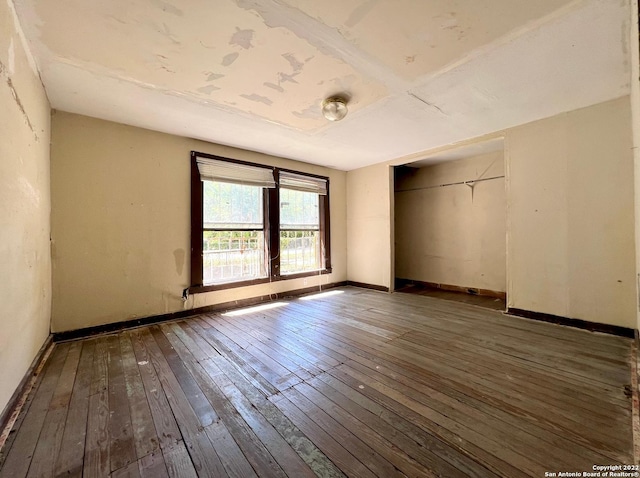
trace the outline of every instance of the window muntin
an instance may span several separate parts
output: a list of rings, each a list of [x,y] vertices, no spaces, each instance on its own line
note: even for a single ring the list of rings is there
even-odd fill
[[[191,285],[188,291],[196,293],[331,272],[330,245],[328,178],[314,175],[200,153],[191,151]],[[286,201],[289,194],[298,192],[314,194],[300,196],[308,200],[301,200],[302,209],[284,211],[281,225],[281,192]],[[281,246],[314,251],[304,255],[304,266],[298,250],[298,260],[293,260],[293,251],[284,252],[286,258],[282,261]],[[243,189],[244,185],[256,187],[262,192],[257,195],[250,189]],[[232,190],[241,191],[234,195]]]

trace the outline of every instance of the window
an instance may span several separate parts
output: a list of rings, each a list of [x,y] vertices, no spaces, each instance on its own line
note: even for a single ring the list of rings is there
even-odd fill
[[[262,198],[264,189],[259,186],[245,185],[205,180],[203,184],[203,231],[202,235],[203,245],[203,283],[208,284],[229,282],[247,279],[253,279],[267,276],[264,251],[264,228]]]
[[[330,272],[329,215],[328,178],[198,153],[192,151],[191,198],[192,220],[191,292],[199,292]]]

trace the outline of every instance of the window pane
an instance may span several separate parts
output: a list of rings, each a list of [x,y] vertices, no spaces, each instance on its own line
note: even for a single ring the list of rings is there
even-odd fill
[[[267,276],[265,264],[264,249],[264,231],[243,231],[203,231],[203,284],[208,285],[243,280],[250,280]]]
[[[285,189],[280,189],[280,228],[292,230],[311,229],[319,229],[319,197],[317,193]]]
[[[203,222],[204,228],[249,229],[263,229],[263,191],[262,187],[210,181],[203,181]]]
[[[281,274],[289,274],[308,271],[320,270],[322,266],[320,240],[320,235],[319,231],[305,230],[298,230],[296,231],[288,230],[280,232],[280,268]]]

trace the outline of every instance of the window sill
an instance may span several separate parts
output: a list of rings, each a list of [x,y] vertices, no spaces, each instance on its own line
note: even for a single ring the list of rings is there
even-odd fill
[[[192,294],[203,293],[229,289],[257,285],[272,282],[283,281],[328,274],[332,272],[331,268],[322,270],[298,273],[257,279],[234,282],[231,282],[220,284],[190,286],[187,293]]]

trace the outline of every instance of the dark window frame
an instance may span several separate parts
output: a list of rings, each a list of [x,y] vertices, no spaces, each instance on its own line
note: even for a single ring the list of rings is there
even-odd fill
[[[199,293],[247,286],[284,280],[290,280],[332,273],[331,261],[329,177],[322,176],[291,169],[281,168],[203,153],[191,150],[191,265],[189,293]],[[265,255],[267,262],[267,277],[263,278],[207,285],[203,284],[203,187],[196,161],[198,157],[230,162],[237,164],[269,169],[273,172],[276,183],[276,188],[265,188],[263,192]],[[319,215],[320,239],[325,251],[324,260],[324,268],[319,270],[281,275],[279,271],[280,267],[280,196],[279,173],[282,171],[325,180],[327,185],[327,195],[319,195]]]

